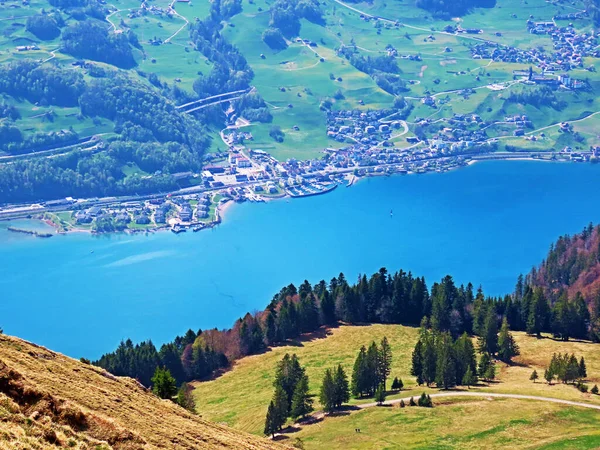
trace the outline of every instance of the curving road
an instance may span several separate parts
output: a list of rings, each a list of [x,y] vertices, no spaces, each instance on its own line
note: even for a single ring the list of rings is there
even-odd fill
[[[444,393],[430,394],[430,398],[455,397],[477,397],[500,398],[541,401],[585,408],[600,410],[600,405],[596,404],[584,403],[548,397],[514,394],[491,393],[483,392],[448,392]],[[382,404],[389,405],[399,404],[401,401],[408,402],[412,398],[417,400],[419,396],[414,395],[409,397],[387,401]],[[363,409],[377,406],[377,402],[374,402],[356,405],[359,409]]]

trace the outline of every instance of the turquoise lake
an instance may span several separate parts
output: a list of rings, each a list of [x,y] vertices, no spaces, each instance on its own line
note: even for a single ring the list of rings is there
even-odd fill
[[[560,235],[580,231],[588,222],[600,222],[599,165],[515,161],[482,163],[447,173],[367,179],[348,189],[342,186],[330,194],[309,198],[237,205],[227,211],[225,222],[214,230],[176,235],[168,232],[134,236],[74,234],[43,239],[7,232],[5,223],[0,225],[0,326],[7,332],[72,356],[94,358],[114,349],[121,339],[151,339],[158,345],[191,328],[227,327],[246,312],[262,309],[282,286],[294,282],[327,280],[343,271],[349,280],[355,280],[359,273],[370,273],[385,265],[391,272],[401,268],[426,277],[428,285],[448,273],[460,283],[482,284],[485,294],[500,295],[512,291],[518,274],[524,273],[543,259],[551,243]]]

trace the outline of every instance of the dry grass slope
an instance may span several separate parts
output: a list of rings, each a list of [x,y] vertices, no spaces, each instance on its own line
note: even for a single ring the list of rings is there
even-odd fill
[[[143,449],[166,448],[189,449],[266,449],[285,448],[270,441],[209,422],[188,412],[169,401],[159,399],[133,379],[113,376],[102,370],[13,337],[0,335],[0,449],[44,449],[48,448],[107,449]]]

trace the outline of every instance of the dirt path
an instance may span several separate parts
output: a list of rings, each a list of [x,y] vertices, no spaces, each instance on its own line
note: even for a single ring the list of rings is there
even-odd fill
[[[528,400],[541,401],[566,405],[600,410],[600,405],[573,401],[547,397],[536,396],[516,394],[489,393],[485,392],[444,392],[446,393],[430,394],[430,398],[457,397],[475,397],[498,398],[506,398],[524,400]],[[392,405],[399,404],[402,400],[406,403],[410,401],[410,397],[400,399],[396,399],[384,402],[384,405]],[[377,402],[374,402],[356,405],[359,409],[363,409],[377,406]],[[417,399],[418,396],[412,396],[413,399]]]

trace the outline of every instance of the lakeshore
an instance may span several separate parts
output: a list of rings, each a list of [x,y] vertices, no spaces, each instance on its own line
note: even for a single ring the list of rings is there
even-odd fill
[[[288,283],[317,282],[344,273],[349,280],[355,280],[359,273],[372,272],[385,265],[389,270],[407,269],[431,282],[451,273],[458,283],[481,284],[487,295],[502,295],[513,290],[516,276],[539,262],[559,235],[578,232],[590,221],[600,222],[600,201],[595,194],[600,167],[589,164],[539,164],[529,161],[507,162],[481,162],[461,170],[413,176],[369,177],[347,189],[339,188],[328,194],[300,199],[236,204],[230,200],[222,212],[223,222],[209,231],[178,236],[171,233],[111,234],[71,233],[44,240],[6,230],[8,224],[0,222],[0,286],[4,297],[0,305],[0,325],[6,333],[19,335],[73,356],[95,358],[116,346],[121,339],[143,340],[151,337],[157,346],[190,328],[228,327],[246,312],[264,308],[275,293]]]
[[[0,221],[9,221],[14,218],[23,218],[40,220],[54,229],[54,233],[40,232],[25,228],[8,227],[10,231],[46,238],[55,234],[80,233],[88,233],[99,234],[120,232],[128,234],[151,233],[170,230],[177,234],[188,230],[199,231],[213,228],[221,223],[227,209],[235,203],[252,202],[266,202],[285,198],[289,199],[329,194],[340,184],[350,187],[358,182],[372,177],[423,174],[432,172],[443,173],[463,167],[468,167],[480,161],[523,161],[568,162],[568,159],[556,159],[556,154],[552,154],[550,158],[545,158],[514,154],[496,156],[484,154],[462,159],[453,159],[445,164],[423,165],[411,170],[399,169],[393,164],[339,172],[320,179],[329,181],[305,183],[302,178],[295,182],[280,182],[282,189],[272,188],[267,194],[261,185],[244,184],[234,187],[205,191],[199,194],[194,194],[189,191],[172,193],[165,196],[151,195],[148,200],[137,200],[129,198],[88,199],[48,202],[52,207],[33,205],[28,209],[25,204],[15,208],[0,209]],[[93,226],[100,220],[110,219],[112,227],[101,228]],[[210,207],[211,203],[215,203],[214,208]],[[191,210],[195,205],[196,211]]]

